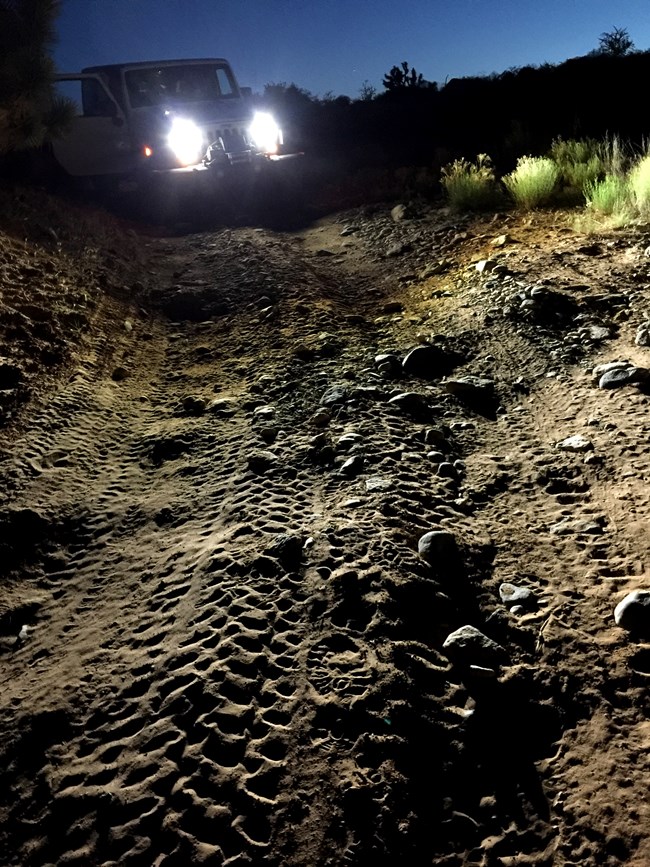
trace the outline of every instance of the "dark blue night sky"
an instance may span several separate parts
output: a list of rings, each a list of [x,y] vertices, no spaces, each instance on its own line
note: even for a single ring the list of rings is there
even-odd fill
[[[219,0],[63,0],[54,55],[59,71],[74,71],[91,64],[140,60],[222,56],[231,61],[241,83],[261,91],[266,83],[292,82],[320,96],[328,92],[356,97],[365,80],[381,90],[381,77],[393,65],[406,60],[429,80],[443,83],[446,79],[466,75],[481,75],[523,65],[560,62],[570,57],[586,54],[597,46],[599,34],[617,27],[626,28],[638,49],[650,49],[650,3],[646,0],[526,0],[418,0],[402,3],[395,0],[235,0],[227,3]]]

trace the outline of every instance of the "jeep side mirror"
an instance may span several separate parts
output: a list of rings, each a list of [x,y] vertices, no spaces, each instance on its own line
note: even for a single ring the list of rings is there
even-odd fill
[[[240,87],[240,92],[243,99],[248,100],[252,98],[252,88],[250,87]]]

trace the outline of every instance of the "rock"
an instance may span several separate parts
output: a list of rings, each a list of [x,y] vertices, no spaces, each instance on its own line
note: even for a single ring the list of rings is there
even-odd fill
[[[584,452],[592,450],[594,449],[593,443],[581,434],[577,434],[566,438],[564,440],[560,441],[555,444],[556,448],[563,451],[574,452]]]
[[[303,537],[297,534],[283,533],[275,537],[265,552],[279,560],[284,567],[289,570],[295,569],[301,563],[304,543]]]
[[[354,455],[344,462],[339,471],[339,474],[349,478],[353,478],[363,471],[364,463],[362,456],[358,455]]]
[[[481,667],[486,666],[490,667],[504,658],[506,654],[504,648],[472,625],[464,625],[448,635],[442,645],[450,659],[468,665],[473,665]]]
[[[252,453],[248,456],[247,461],[248,466],[251,471],[257,474],[262,474],[272,467],[277,460],[276,456],[272,452],[259,450]]]
[[[388,314],[399,313],[404,312],[404,307],[402,303],[398,301],[394,300],[388,302],[383,305],[382,310],[383,313]]]
[[[394,489],[395,486],[393,481],[385,478],[375,476],[365,480],[365,486],[368,493],[383,492]]]
[[[643,635],[650,635],[650,590],[638,589],[628,594],[615,608],[614,617],[617,625],[629,631]]]
[[[499,595],[503,603],[512,611],[516,608],[520,610],[515,613],[536,607],[536,599],[535,595],[531,589],[509,583],[502,583],[499,588]]]
[[[476,271],[481,274],[486,273],[493,270],[498,264],[497,260],[491,259],[477,261],[474,266]]]
[[[505,246],[510,243],[513,243],[513,239],[510,235],[506,233],[496,237],[491,241],[491,245],[495,247],[501,247]]]
[[[619,360],[596,365],[592,371],[592,376],[597,382],[603,374],[612,370],[629,368],[634,366],[629,361],[623,360]]]
[[[347,451],[363,440],[362,435],[353,432],[349,432],[342,435],[336,442],[336,449],[340,451]],[[320,436],[324,436],[322,433]]]
[[[638,327],[635,339],[635,344],[643,347],[650,347],[650,322],[645,322],[638,326]]]
[[[424,438],[425,443],[433,445],[442,450],[447,451],[449,448],[449,444],[446,435],[442,430],[435,428],[429,428],[425,431]]]
[[[459,377],[446,379],[443,384],[447,392],[461,399],[468,400],[484,400],[493,398],[495,385],[494,381],[490,379],[473,375],[467,375]]]
[[[421,415],[425,413],[429,410],[429,406],[425,396],[416,392],[402,392],[390,398],[388,403],[408,413],[415,415]]]
[[[425,533],[418,541],[418,552],[419,556],[432,566],[439,567],[443,567],[447,565],[455,565],[458,560],[459,554],[457,542],[454,534],[446,530],[436,530]]]
[[[598,387],[602,389],[613,389],[622,387],[626,385],[640,383],[646,381],[650,375],[650,371],[644,368],[630,366],[625,368],[616,368],[606,371],[600,378],[598,382]]]
[[[587,334],[590,340],[596,342],[601,342],[612,337],[612,331],[609,327],[597,325],[590,325],[587,330]]]
[[[327,407],[339,405],[343,404],[349,397],[349,388],[347,385],[337,384],[328,388],[322,396],[319,402],[321,406]]]
[[[390,246],[387,250],[385,255],[389,258],[394,258],[404,254],[410,250],[410,245],[405,243],[399,242]]]
[[[402,204],[398,204],[392,208],[391,213],[391,217],[393,221],[397,223],[409,218],[409,209],[408,205]]]
[[[549,527],[549,532],[554,535],[569,535],[573,534],[602,535],[604,531],[603,526],[601,521],[566,518],[561,521]]]
[[[224,417],[231,417],[235,415],[236,411],[231,401],[223,398],[216,398],[209,403],[206,408],[207,412]]]
[[[437,475],[444,478],[454,479],[458,479],[458,474],[456,469],[453,464],[449,462],[444,461],[439,464],[437,471]]]
[[[319,428],[323,428],[327,426],[331,420],[332,416],[331,412],[327,409],[321,409],[315,413],[310,417],[309,422],[312,426]]]
[[[206,411],[206,402],[204,399],[193,396],[188,396],[182,399],[182,410],[184,414],[194,416],[200,416]]]
[[[450,369],[449,360],[444,351],[439,347],[431,345],[421,345],[409,351],[402,361],[403,372],[408,375],[426,379],[430,379],[444,375]]]
[[[118,382],[125,380],[129,374],[128,370],[124,367],[118,366],[112,372],[111,377],[113,381]]]

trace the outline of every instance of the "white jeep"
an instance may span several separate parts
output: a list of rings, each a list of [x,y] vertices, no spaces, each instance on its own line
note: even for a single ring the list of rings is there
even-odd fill
[[[224,175],[242,166],[246,170],[258,170],[265,164],[283,160],[297,154],[283,154],[282,132],[270,114],[254,110],[250,89],[240,88],[229,63],[219,58],[141,62],[87,67],[80,73],[65,73],[56,75],[57,94],[73,100],[77,107],[77,114],[66,134],[53,142],[52,149],[56,160],[69,175],[77,177],[113,177],[136,180],[144,174],[211,170]]]

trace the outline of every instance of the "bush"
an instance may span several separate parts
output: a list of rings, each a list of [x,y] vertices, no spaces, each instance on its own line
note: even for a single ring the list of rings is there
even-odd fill
[[[628,180],[623,176],[615,174],[607,174],[603,179],[591,181],[586,185],[584,194],[588,207],[598,215],[615,218],[616,222],[625,221],[631,217],[632,205]]]
[[[53,87],[54,65],[48,51],[54,39],[54,22],[60,6],[59,0],[0,0],[0,154],[31,147],[36,147],[63,130],[75,114],[71,104],[55,97]]]
[[[631,169],[628,176],[628,185],[631,199],[636,210],[639,216],[646,217],[650,216],[650,155],[646,155],[639,160]]]
[[[490,158],[484,154],[479,154],[474,164],[464,159],[458,159],[442,168],[441,173],[441,182],[451,206],[456,211],[475,211],[491,209],[499,200],[499,192]]]
[[[550,201],[557,186],[560,173],[558,168],[551,158],[524,156],[518,160],[515,170],[503,178],[503,183],[516,205],[524,209],[530,209],[542,206]]]
[[[593,139],[577,140],[564,140],[560,138],[553,141],[550,152],[550,157],[558,167],[561,184],[577,197],[582,196],[586,185],[595,181],[604,173],[604,164],[601,152],[601,146],[599,142]]]

